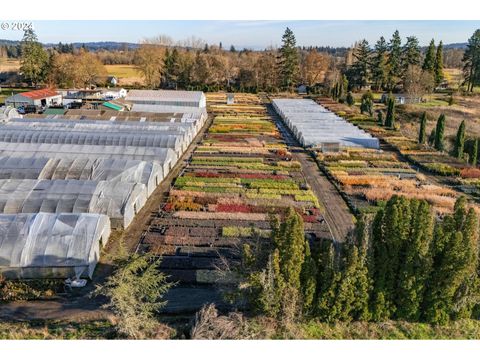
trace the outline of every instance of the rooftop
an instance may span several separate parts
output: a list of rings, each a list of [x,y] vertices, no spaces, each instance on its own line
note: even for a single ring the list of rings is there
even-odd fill
[[[19,95],[32,99],[36,100],[55,96],[58,96],[59,94],[56,90],[50,89],[41,89],[37,90],[20,93]]]

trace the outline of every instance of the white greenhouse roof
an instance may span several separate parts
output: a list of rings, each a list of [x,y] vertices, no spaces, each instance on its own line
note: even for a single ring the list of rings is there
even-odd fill
[[[0,180],[0,214],[29,213],[45,212],[52,213],[94,213],[108,215],[115,227],[127,227],[133,219],[134,215],[142,208],[146,201],[147,195],[146,186],[142,184],[118,182],[77,180]]]
[[[312,100],[308,99],[274,99],[272,101],[274,108],[302,145],[308,147],[320,147],[324,144],[338,143],[341,147],[362,147],[379,149],[379,140],[321,106]]]
[[[67,159],[74,159],[79,157],[93,159],[128,159],[133,160],[156,161],[160,163],[166,168],[170,169],[178,161],[178,156],[176,152],[169,148],[140,147],[132,146],[91,145],[52,144],[32,143],[20,143],[0,142],[0,156],[29,157],[45,157],[52,158],[61,157]]]
[[[164,173],[161,164],[155,161],[148,161],[121,159],[94,159],[82,157],[66,159],[64,158],[29,157],[25,158],[19,157],[0,157],[0,179],[14,179],[19,180],[23,179],[42,180],[88,180],[118,182],[138,183],[143,184],[147,187],[148,194],[151,194],[156,187],[164,178]]]
[[[91,278],[96,264],[100,256],[100,249],[108,240],[110,232],[110,222],[107,216],[96,214],[64,214],[37,213],[33,214],[0,214],[0,274],[7,278],[36,278],[43,277],[58,278],[87,276]]]

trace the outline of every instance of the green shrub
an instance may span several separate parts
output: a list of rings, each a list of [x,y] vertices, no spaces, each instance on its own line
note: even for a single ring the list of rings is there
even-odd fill
[[[269,238],[270,234],[270,230],[257,229],[253,229],[249,227],[243,227],[231,226],[229,227],[223,227],[222,230],[222,236],[227,237],[251,237],[255,234],[262,238]]]

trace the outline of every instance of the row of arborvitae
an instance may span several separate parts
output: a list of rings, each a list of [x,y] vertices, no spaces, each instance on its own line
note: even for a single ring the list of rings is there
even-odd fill
[[[272,243],[260,241],[244,247],[244,257],[241,269],[245,280],[240,287],[246,294],[253,308],[258,312],[286,321],[301,317],[317,318],[322,321],[380,321],[391,319],[444,323],[450,320],[471,317],[479,312],[480,285],[478,279],[478,219],[473,209],[467,210],[466,200],[462,197],[456,202],[454,214],[436,220],[429,204],[425,201],[394,196],[377,215],[373,221],[358,223],[356,237],[344,244],[337,244],[327,241],[310,249],[309,243],[304,238],[302,219],[292,208],[280,224],[277,219],[273,221]]]
[[[454,146],[452,153],[453,156],[458,159],[464,159],[468,157],[470,163],[475,166],[477,165],[478,147],[478,139],[474,139],[468,153],[465,150],[466,126],[465,121],[462,121],[459,126],[456,135]],[[444,138],[446,118],[444,114],[441,114],[437,121],[436,127],[433,128],[428,140],[429,145],[433,145],[436,150],[443,151],[445,150]],[[421,115],[418,142],[420,144],[425,144],[427,141],[426,135],[427,117],[426,111]]]

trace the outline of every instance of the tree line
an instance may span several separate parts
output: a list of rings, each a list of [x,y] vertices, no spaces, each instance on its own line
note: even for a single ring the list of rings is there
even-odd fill
[[[226,51],[221,43],[217,46],[207,44],[195,39],[184,44],[174,44],[172,40],[164,36],[144,41],[136,50],[125,49],[114,52],[103,50],[92,52],[85,47],[76,48],[71,44],[60,44],[46,51],[31,29],[26,32],[20,44],[15,46],[22,62],[22,73],[25,79],[33,83],[54,82],[63,77],[62,68],[67,58],[76,70],[76,59],[81,63],[79,54],[90,53],[89,60],[94,62],[99,79],[103,78],[105,71],[104,64],[133,64],[144,78],[145,86],[149,88],[171,88],[212,90],[269,91],[293,90],[296,85],[303,84],[309,87],[312,92],[328,89],[335,92],[338,98],[344,97],[348,92],[369,86],[375,90],[391,91],[401,88],[416,97],[432,90],[444,80],[445,51],[441,40],[437,45],[433,39],[424,51],[415,36],[408,36],[404,45],[397,30],[388,41],[382,36],[372,48],[366,40],[359,41],[349,50],[324,47],[299,47],[292,31],[288,27],[283,35],[281,48],[256,51],[245,49],[238,51],[232,46]],[[470,38],[462,60],[467,90],[472,91],[480,82],[480,29]],[[81,79],[69,79],[67,83],[83,84]],[[66,85],[60,82],[59,86]]]
[[[289,210],[280,223],[278,219],[272,221],[272,241],[270,245],[259,241],[244,245],[241,276],[244,280],[240,288],[254,311],[286,321],[301,318],[315,318],[325,322],[344,321],[383,321],[388,319],[426,322],[440,324],[453,320],[479,316],[480,293],[478,252],[479,228],[478,218],[473,208],[469,208],[464,197],[457,199],[453,213],[438,217],[426,201],[393,196],[372,220],[361,218],[357,225],[355,235],[344,244],[324,240],[319,244],[312,243],[304,238],[302,217],[293,210]]]

